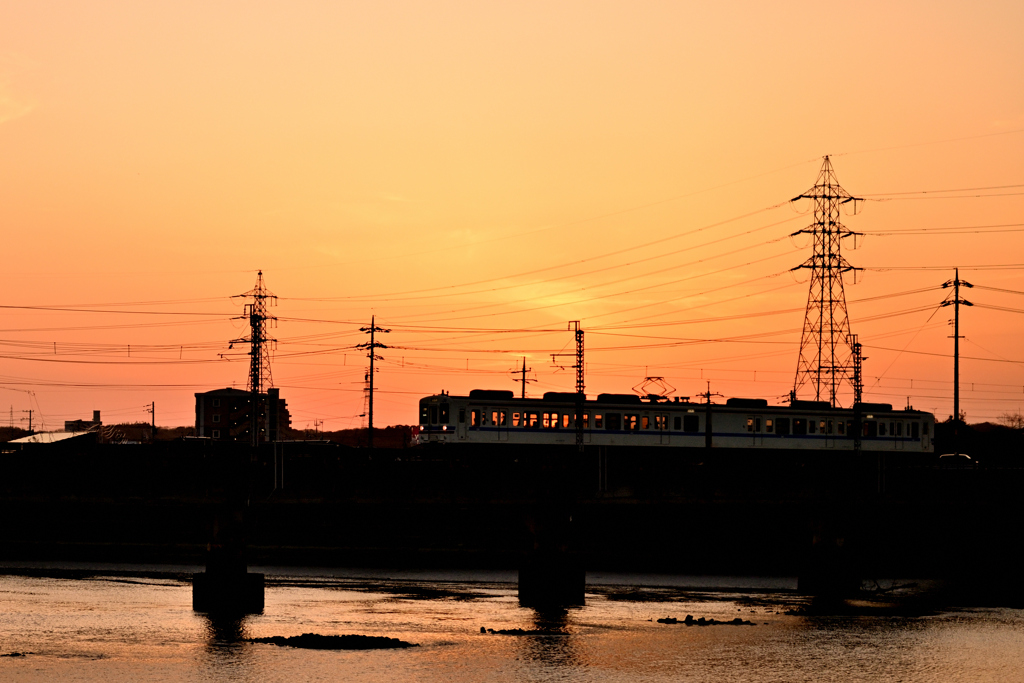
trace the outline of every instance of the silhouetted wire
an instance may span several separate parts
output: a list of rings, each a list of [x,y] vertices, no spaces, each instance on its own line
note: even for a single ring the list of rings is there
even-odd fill
[[[442,285],[434,287],[406,290],[378,295],[374,300],[384,299],[409,294],[414,294],[451,289],[455,289],[505,280],[510,278],[521,277],[620,255],[627,252],[641,249],[688,236],[775,209],[789,202],[782,202],[761,209],[703,226],[683,233],[679,233],[637,245],[629,246],[592,257],[503,276],[490,278],[453,285]],[[318,301],[344,301],[366,299],[365,294],[349,297],[317,298],[291,298],[295,300]],[[794,219],[790,218],[780,222],[786,222]],[[448,247],[442,251],[450,251]]]

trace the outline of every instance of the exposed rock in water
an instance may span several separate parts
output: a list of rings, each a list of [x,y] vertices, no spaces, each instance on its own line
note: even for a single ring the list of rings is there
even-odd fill
[[[727,621],[719,621],[713,618],[709,619],[702,617],[695,621],[692,615],[688,615],[682,620],[672,617],[661,618],[657,620],[658,623],[669,624],[684,624],[688,626],[735,625],[756,625],[752,622],[744,620],[738,617]]]
[[[534,636],[565,636],[569,634],[561,631],[541,630],[526,630],[518,628],[510,629],[501,629],[497,630],[483,627],[481,627],[480,633],[488,633],[496,635]]]
[[[274,644],[280,646],[285,646],[309,649],[328,650],[359,650],[382,649],[398,649],[420,646],[394,638],[379,636],[351,635],[323,635],[311,633],[306,633],[299,636],[287,637],[278,636],[246,639],[247,642]]]

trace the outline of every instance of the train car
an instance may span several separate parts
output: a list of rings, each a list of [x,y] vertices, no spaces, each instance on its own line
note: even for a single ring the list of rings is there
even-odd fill
[[[548,392],[541,398],[516,398],[512,391],[472,390],[467,397],[442,393],[420,399],[418,444],[504,444],[528,446],[572,445],[576,443],[576,414],[581,412],[584,444],[593,446],[663,448],[712,448],[738,450],[853,451],[858,440],[861,451],[933,453],[934,415],[913,409],[895,410],[890,404],[862,403],[853,408],[832,408],[828,402],[794,400],[790,405],[769,406],[766,399],[729,398],[723,405],[622,394],[601,394],[577,407],[577,393]]]

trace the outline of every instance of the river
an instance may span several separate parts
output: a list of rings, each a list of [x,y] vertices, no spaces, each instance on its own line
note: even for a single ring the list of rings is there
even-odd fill
[[[455,681],[781,681],[880,681],[927,682],[1024,680],[1024,610],[1005,608],[925,608],[918,598],[929,591],[925,583],[882,583],[886,591],[867,601],[824,608],[795,593],[789,579],[589,574],[586,606],[544,613],[518,606],[513,572],[401,572],[267,568],[266,611],[237,620],[215,621],[192,611],[188,567],[67,566],[24,569],[1,568],[0,615],[0,680],[108,683],[115,681]],[[315,651],[242,641],[246,638],[305,633],[385,635],[420,645],[409,650]],[[725,621],[739,617],[755,625],[692,626],[658,623],[660,618],[687,616]],[[481,628],[555,631],[562,635],[501,635],[481,632]]]

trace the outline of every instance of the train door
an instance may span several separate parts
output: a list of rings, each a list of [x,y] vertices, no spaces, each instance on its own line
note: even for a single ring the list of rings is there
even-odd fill
[[[457,436],[459,440],[465,440],[467,437],[467,411],[465,406],[461,406],[457,408],[458,416],[457,414],[456,430]]]
[[[509,437],[508,428],[508,410],[493,409],[491,412],[491,424],[496,434],[498,441],[507,441]]]
[[[827,418],[819,420],[820,431],[824,436],[825,448],[835,448],[836,444],[836,420]]]
[[[894,436],[895,450],[904,450],[904,424],[901,420],[894,424],[890,422],[890,427],[895,427]]]
[[[746,420],[746,428],[748,433],[752,438],[752,445],[758,447],[763,446],[762,420],[761,416],[748,416]]]
[[[669,416],[666,414],[658,414],[654,416],[656,430],[658,430],[660,444],[666,445],[670,444],[670,433],[668,429],[669,423]]]

